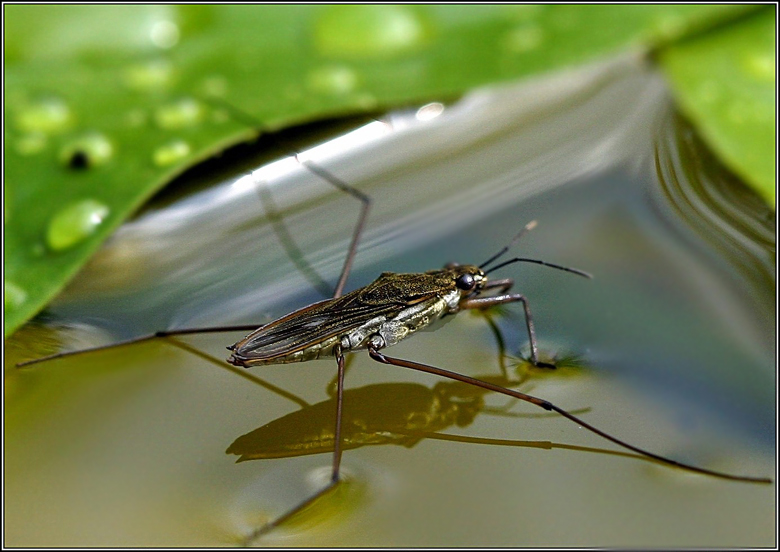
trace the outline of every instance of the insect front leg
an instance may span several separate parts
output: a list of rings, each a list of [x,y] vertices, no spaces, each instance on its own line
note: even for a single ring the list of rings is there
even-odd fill
[[[341,346],[336,344],[333,351],[337,361],[338,370],[337,377],[337,392],[336,415],[334,437],[334,450],[331,475],[330,481],[322,488],[283,514],[250,533],[243,541],[244,546],[249,546],[257,539],[282,524],[314,503],[320,498],[333,490],[338,484],[340,480],[340,466],[342,454],[342,440],[341,436],[342,430],[343,404],[345,365],[345,358]]]
[[[553,364],[539,361],[538,356],[538,349],[536,339],[535,329],[527,298],[521,294],[513,293],[511,294],[503,293],[511,288],[513,284],[513,280],[498,280],[488,283],[482,290],[498,287],[502,293],[496,296],[467,298],[461,301],[459,305],[461,309],[477,309],[486,308],[497,305],[515,302],[522,302],[524,310],[531,352],[531,361],[536,367],[555,368]]]
[[[505,279],[489,280],[482,289],[483,292],[489,290],[498,289],[498,295],[505,294],[514,286],[514,280],[507,278]]]

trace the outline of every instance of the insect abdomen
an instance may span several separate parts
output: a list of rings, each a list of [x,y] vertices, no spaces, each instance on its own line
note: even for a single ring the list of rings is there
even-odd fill
[[[333,347],[340,342],[340,336],[336,335],[318,343],[315,343],[301,349],[293,351],[283,355],[270,356],[266,358],[248,357],[243,357],[239,354],[235,353],[227,360],[232,364],[242,366],[256,366],[302,362],[313,360],[323,357],[333,356]]]

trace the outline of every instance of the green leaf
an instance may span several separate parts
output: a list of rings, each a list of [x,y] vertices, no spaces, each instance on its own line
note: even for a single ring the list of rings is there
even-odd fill
[[[776,98],[776,47],[775,8],[768,8],[740,22],[685,42],[668,47],[660,55],[662,66],[669,79],[681,109],[697,126],[702,136],[732,170],[755,189],[773,207],[775,203],[776,183],[776,146],[775,138]]]
[[[81,267],[105,238],[162,186],[194,164],[256,134],[255,130],[235,119],[225,105],[238,106],[265,129],[429,99],[447,99],[478,86],[605,56],[628,46],[655,46],[742,14],[747,8],[736,6],[388,6],[185,6],[141,5],[137,6],[5,5],[5,291],[5,335],[41,310]]]

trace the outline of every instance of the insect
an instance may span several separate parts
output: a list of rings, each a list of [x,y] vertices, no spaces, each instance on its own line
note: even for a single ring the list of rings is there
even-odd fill
[[[417,383],[380,383],[345,390],[343,402],[341,448],[347,450],[365,446],[393,444],[411,448],[424,439],[435,439],[474,442],[492,442],[507,446],[554,448],[554,443],[533,441],[481,440],[477,438],[450,435],[439,433],[453,426],[467,427],[481,414],[518,418],[555,416],[555,413],[518,413],[510,410],[514,402],[498,407],[488,406],[484,398],[489,394],[485,389],[456,381],[440,380],[430,387]],[[239,437],[228,448],[226,453],[240,456],[237,462],[260,459],[282,458],[331,452],[335,449],[335,436],[330,421],[336,406],[336,396],[316,404],[309,404],[297,397],[301,408],[269,422],[265,420],[262,426]],[[503,334],[488,312],[483,311],[483,316],[493,332],[497,345],[500,374],[479,375],[479,379],[508,388],[516,388],[530,382],[537,372],[550,373],[550,370],[533,370],[524,362],[518,363],[512,375],[506,364],[507,355]],[[577,365],[576,359],[555,359],[558,366]],[[587,449],[591,451],[611,454],[625,454],[609,450]],[[590,408],[584,408],[572,413],[588,412]]]
[[[337,178],[314,163],[304,161],[302,165],[337,188],[359,200],[362,206],[332,298],[304,307],[264,326],[238,326],[165,331],[112,345],[128,344],[159,337],[200,333],[253,330],[247,336],[230,346],[229,364],[243,368],[308,361],[323,358],[334,358],[337,370],[333,430],[333,456],[330,480],[325,486],[289,510],[245,536],[245,542],[250,543],[277,527],[339,485],[343,440],[344,380],[346,369],[345,354],[364,351],[376,362],[424,372],[525,401],[562,416],[584,428],[626,449],[665,464],[708,475],[741,481],[768,483],[768,479],[727,474],[679,462],[636,447],[593,426],[577,416],[545,400],[493,382],[467,376],[436,367],[387,355],[386,349],[422,330],[434,328],[460,312],[514,303],[522,303],[532,363],[540,367],[555,368],[540,360],[533,320],[528,301],[522,294],[512,292],[514,282],[507,278],[493,278],[494,273],[513,263],[533,263],[585,277],[591,277],[585,272],[540,260],[520,257],[502,260],[522,234],[536,225],[531,222],[504,247],[480,264],[449,264],[443,268],[420,273],[402,274],[387,272],[368,285],[345,294],[344,292],[372,202],[366,194]],[[34,362],[74,354],[64,353],[40,359]]]

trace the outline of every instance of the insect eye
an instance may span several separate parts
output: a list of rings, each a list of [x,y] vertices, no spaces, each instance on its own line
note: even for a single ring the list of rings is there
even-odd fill
[[[468,291],[473,289],[475,285],[475,281],[473,276],[471,274],[465,273],[456,278],[455,283],[456,287],[462,290]]]

